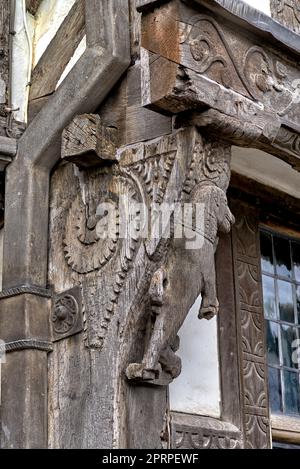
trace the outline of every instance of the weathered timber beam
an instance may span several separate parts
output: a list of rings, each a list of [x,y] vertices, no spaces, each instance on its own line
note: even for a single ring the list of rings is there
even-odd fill
[[[12,138],[4,137],[0,137],[0,171],[3,171],[7,165],[8,164],[12,161],[12,158],[16,155],[17,151],[17,140]]]
[[[206,7],[212,11],[217,13],[238,24],[244,28],[249,30],[274,43],[278,49],[279,46],[287,47],[295,52],[300,53],[299,36],[264,13],[254,8],[246,3],[242,0],[181,0],[190,4],[198,4]]]
[[[179,0],[192,6],[198,5],[203,6],[245,29],[247,29],[262,37],[274,43],[276,47],[280,46],[288,48],[295,52],[300,53],[300,48],[298,34],[287,28],[284,20],[281,24],[274,20],[279,18],[273,13],[274,19],[249,5],[242,0]],[[165,3],[174,2],[174,0],[138,0],[137,7],[139,11],[147,12]],[[297,0],[285,0],[287,3],[292,2],[297,3]],[[294,12],[298,18],[298,5]],[[272,0],[275,2],[282,0]]]
[[[270,4],[271,8],[272,17],[277,21],[284,25],[286,27],[292,30],[298,34],[300,33],[300,7],[299,0],[271,0]]]
[[[117,129],[106,127],[99,116],[100,115],[86,114],[80,116],[76,116],[67,128],[63,131],[62,138],[62,151],[61,156],[63,160],[69,161],[82,168],[98,166],[104,163],[113,162],[117,162],[116,150],[117,152]]]
[[[84,35],[85,29],[85,19],[84,0],[77,0],[66,17],[36,66],[33,71],[31,79],[31,84],[29,100],[31,101],[52,94],[55,90],[58,81]]]
[[[170,1],[171,0],[137,0],[136,7],[138,11],[145,11],[150,10],[164,3],[166,3]]]
[[[16,155],[17,151],[17,140],[12,138],[5,137],[1,137],[0,135],[0,154],[3,154],[8,156],[13,157]]]
[[[0,60],[0,115],[5,117],[7,113],[6,107],[7,109],[9,94],[9,33],[10,15],[10,11],[9,2],[0,2],[0,35],[1,33],[0,42],[1,53]]]
[[[31,123],[19,141],[17,156],[7,169],[6,184],[3,277],[3,292],[0,304],[0,321],[1,337],[5,339],[4,332],[11,329],[10,308],[19,309],[20,318],[26,314],[25,305],[9,294],[10,289],[25,285],[27,289],[35,291],[36,286],[44,289],[47,284],[47,254],[48,232],[49,192],[50,172],[60,158],[61,132],[77,114],[93,112],[100,104],[128,67],[130,62],[129,16],[128,3],[121,0],[85,0],[85,7],[87,22],[87,49],[68,76]],[[3,376],[2,389],[5,399],[1,406],[1,448],[47,447],[47,434],[45,430],[47,422],[47,351],[33,346],[34,342],[31,347],[20,354],[17,350],[8,354]],[[36,304],[30,308],[40,319],[39,324],[44,333],[48,332],[49,311],[45,300],[43,304]],[[18,340],[23,341],[26,331],[19,331]],[[16,198],[16,187],[19,194]],[[38,337],[31,337],[34,341]]]
[[[243,144],[257,146],[283,159],[299,171],[300,165],[299,138],[300,118],[297,112],[298,94],[297,84],[299,80],[300,70],[296,61],[291,63],[289,54],[282,52],[279,58],[269,45],[259,46],[245,32],[232,30],[227,23],[222,23],[219,18],[204,8],[195,10],[182,1],[175,1],[162,5],[142,16],[142,50],[141,55],[142,77],[142,104],[151,109],[163,113],[176,114],[188,111],[202,112],[211,109],[224,115],[221,122],[218,117],[214,125],[228,138],[229,129],[235,127],[233,139],[244,140]],[[283,125],[285,130],[278,133]],[[205,4],[204,0],[198,4]],[[264,74],[266,68],[268,73]]]
[[[42,1],[43,0],[26,0],[26,8],[34,17],[40,5]]]

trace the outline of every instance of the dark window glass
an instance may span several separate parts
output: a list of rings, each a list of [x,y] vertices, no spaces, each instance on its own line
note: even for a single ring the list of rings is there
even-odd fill
[[[300,414],[300,397],[299,378],[299,374],[294,372],[283,370],[284,382],[284,400],[286,412],[289,414]]]
[[[279,336],[279,327],[278,323],[270,321],[267,321],[266,328],[267,326],[267,343],[268,359],[268,363],[271,365],[279,365],[279,342],[278,344]]]
[[[277,281],[278,289],[279,311],[280,319],[287,322],[294,323],[294,308],[293,291],[293,287],[291,283],[280,280]]]
[[[300,324],[300,286],[297,286],[296,291],[296,304],[298,320],[298,324]]]
[[[269,319],[277,319],[277,309],[276,305],[275,288],[275,281],[273,277],[268,277],[270,276],[263,275],[263,291],[264,303],[265,317]]]
[[[277,275],[291,278],[292,274],[291,262],[290,249],[290,243],[287,239],[274,236],[273,238],[276,261],[276,271]]]
[[[270,401],[270,405],[272,412],[277,413],[283,412],[282,411],[282,396],[281,387],[280,372],[279,370],[275,368],[269,367],[269,379]]]
[[[293,362],[293,353],[295,349],[294,347],[293,349],[294,341],[297,340],[297,329],[294,327],[285,324],[281,324],[281,337],[282,351],[283,365],[284,365],[291,368],[298,368],[298,364]]]
[[[294,271],[296,281],[300,283],[300,243],[292,243],[292,255],[293,259]]]
[[[270,231],[261,230],[261,255],[263,298],[266,323],[267,356],[269,368],[269,399],[272,412],[300,416],[300,292],[300,242],[280,236]]]
[[[261,232],[261,257],[262,271],[274,274],[273,249],[272,246],[272,236],[268,233]]]

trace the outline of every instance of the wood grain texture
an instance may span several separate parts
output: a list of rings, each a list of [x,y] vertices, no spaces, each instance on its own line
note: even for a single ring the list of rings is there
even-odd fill
[[[40,5],[42,1],[43,0],[26,0],[26,8],[34,17]]]
[[[10,11],[9,2],[5,1],[0,3],[0,116],[6,117],[7,112],[5,109],[8,103],[8,96],[9,66],[9,38],[10,16]]]
[[[233,229],[233,251],[235,278],[235,288],[238,328],[239,348],[239,364],[241,376],[241,397],[243,428],[245,443],[245,448],[254,449],[270,448],[271,442],[271,436],[268,395],[266,354],[261,271],[260,267],[259,220],[257,210],[236,201],[231,207],[236,216],[236,223]]]
[[[235,307],[235,292],[233,262],[232,242],[231,235],[221,234],[216,254],[217,291],[220,304],[220,308],[218,318],[219,361],[221,384],[221,411],[222,419],[232,424],[241,429],[241,414],[240,395],[239,372],[238,354],[237,321]]]
[[[85,114],[80,116],[76,116],[67,128],[63,131],[62,138],[62,150],[61,155],[62,159],[75,163],[79,167],[84,168],[102,165],[109,162],[115,162],[117,159],[117,129],[103,125],[101,118],[96,114]]]
[[[243,440],[241,432],[238,428],[230,423],[209,417],[192,415],[175,412],[171,412],[171,427],[172,449],[177,449],[181,450],[188,449],[192,450],[209,449],[239,449],[243,448]]]
[[[98,111],[105,125],[115,127],[118,131],[120,145],[132,144],[169,134],[172,129],[172,118],[142,107],[141,82],[141,68],[139,63],[129,68],[126,77],[117,85],[108,98]]]
[[[279,22],[289,29],[290,29],[299,34],[300,32],[300,5],[298,0],[270,0],[272,18]]]
[[[58,81],[84,35],[85,29],[85,17],[84,0],[77,0],[64,20],[62,24],[33,71],[31,79],[31,84],[29,100],[31,101],[49,95],[54,92]]]

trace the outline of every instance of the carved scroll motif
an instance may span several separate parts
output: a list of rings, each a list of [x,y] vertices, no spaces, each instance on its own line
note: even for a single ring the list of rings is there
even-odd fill
[[[226,87],[231,87],[234,83],[239,91],[251,96],[251,91],[241,71],[238,63],[233,53],[224,33],[218,23],[212,18],[202,15],[196,15],[190,19],[183,35],[182,41],[183,46],[188,46],[191,54],[196,63],[195,70],[201,74],[206,74],[211,78],[220,83]]]

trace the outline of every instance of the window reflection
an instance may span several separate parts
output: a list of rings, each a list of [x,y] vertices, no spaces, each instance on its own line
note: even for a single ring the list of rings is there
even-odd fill
[[[300,338],[300,242],[280,236],[276,233],[261,230],[261,258],[264,311],[266,322],[266,335],[269,372],[269,389],[270,405],[272,412],[300,416],[300,371],[297,359],[298,355],[295,351]]]
[[[290,242],[286,239],[275,236],[273,238],[275,255],[276,261],[276,271],[277,275],[290,278],[292,275],[291,259],[290,252]]]
[[[294,309],[293,292],[293,288],[292,284],[284,281],[278,280],[277,284],[278,286],[278,293],[279,309],[280,319],[290,323],[294,323]]]

